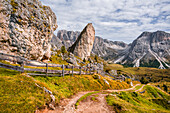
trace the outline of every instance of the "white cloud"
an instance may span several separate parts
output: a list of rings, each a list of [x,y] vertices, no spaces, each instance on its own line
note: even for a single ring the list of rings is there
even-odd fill
[[[39,0],[45,5],[46,5],[50,6],[55,13],[57,17],[58,25],[59,26],[57,30],[63,29],[76,31],[76,30],[80,31],[84,28],[87,23],[93,23],[94,26],[96,30],[96,35],[112,40],[119,40],[124,41],[128,43],[132,42],[135,39],[144,31],[152,31],[161,30],[165,31],[170,32],[170,4],[169,0],[115,0]]]

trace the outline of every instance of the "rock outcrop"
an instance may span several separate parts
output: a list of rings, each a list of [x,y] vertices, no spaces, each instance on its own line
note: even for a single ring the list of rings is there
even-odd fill
[[[154,32],[143,32],[136,40],[135,39],[131,45],[119,54],[117,55],[118,57],[119,58],[115,60],[114,63],[120,63],[130,65],[136,67],[142,66],[157,67],[162,69],[166,68],[164,67],[170,68],[169,63],[170,65],[170,34],[162,31],[158,31]]]
[[[92,27],[92,23],[89,23],[83,30],[75,42],[71,47],[69,47],[68,51],[71,52],[75,55],[83,59],[88,57],[89,56],[90,56],[92,48],[93,48],[93,44],[95,39],[95,31],[93,25]]]
[[[19,55],[26,58],[31,59],[37,60],[48,59],[51,55],[50,50],[51,52],[51,46],[50,42],[52,38],[53,34],[53,32],[57,27],[57,20],[55,15],[52,11],[49,6],[43,6],[39,0],[1,0],[0,5],[0,52],[2,52],[15,55]]]

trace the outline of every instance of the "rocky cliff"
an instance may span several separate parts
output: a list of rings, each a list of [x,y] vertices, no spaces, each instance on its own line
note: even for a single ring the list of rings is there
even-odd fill
[[[40,60],[45,59],[50,57],[51,53],[50,54],[51,44],[49,43],[51,40],[53,35],[53,31],[57,28],[57,22],[55,14],[52,11],[49,6],[43,6],[39,0],[1,0],[0,5],[0,52],[4,52],[10,54],[19,55],[25,57],[29,59]]]
[[[118,63],[127,64],[136,67],[142,66],[157,67],[162,69],[166,67],[169,68],[170,68],[169,63],[170,65],[170,34],[162,31],[157,31],[155,32],[144,32],[135,40],[133,42],[130,46],[123,51],[117,55],[118,57],[114,62],[114,63]]]
[[[93,44],[95,39],[95,31],[93,26],[92,23],[88,23],[90,24],[86,24],[88,25],[86,26],[78,37],[74,44],[70,47],[69,46],[68,51],[73,53],[75,55],[83,59],[88,57],[89,56],[90,56],[92,48],[93,48]]]

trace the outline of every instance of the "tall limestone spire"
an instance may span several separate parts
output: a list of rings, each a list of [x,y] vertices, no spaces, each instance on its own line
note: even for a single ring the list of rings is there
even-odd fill
[[[76,41],[68,50],[68,51],[73,53],[75,55],[83,59],[88,57],[88,55],[89,57],[93,47],[93,45],[95,38],[95,31],[93,26],[92,23],[89,23],[83,30],[79,36]]]

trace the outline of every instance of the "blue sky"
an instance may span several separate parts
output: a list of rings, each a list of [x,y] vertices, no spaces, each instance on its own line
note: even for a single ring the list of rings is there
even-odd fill
[[[80,31],[85,27],[87,23],[93,23],[93,25],[96,31],[96,36],[100,36],[103,38],[108,39],[114,41],[123,41],[127,43],[130,43],[139,36],[142,32],[147,31],[153,32],[159,30],[165,31],[170,33],[170,0],[40,0],[44,6],[45,5],[50,6],[54,13],[56,14],[57,18],[58,27],[54,34],[56,34],[58,30],[64,29],[74,31]]]

